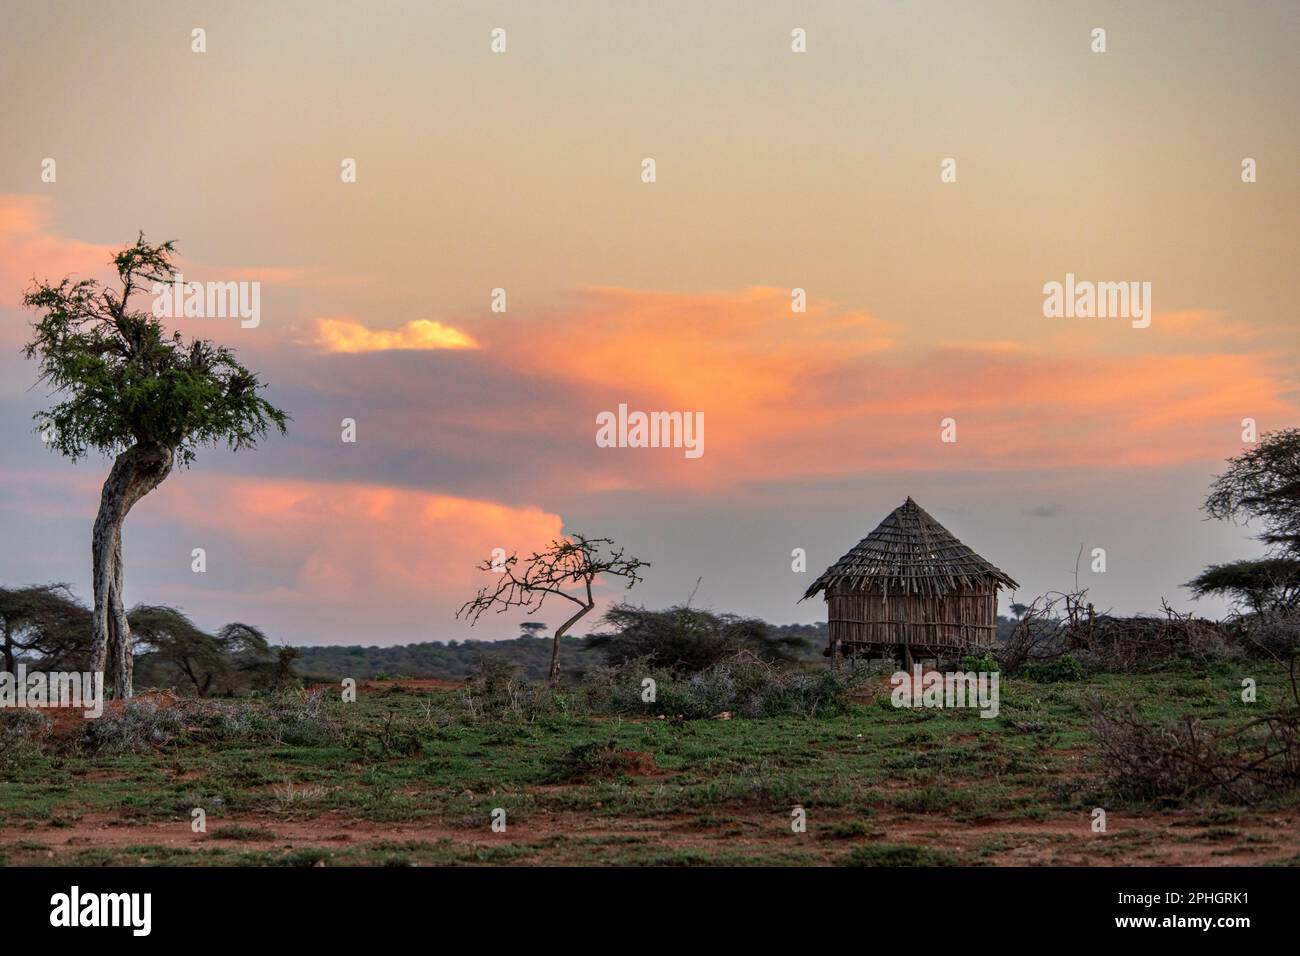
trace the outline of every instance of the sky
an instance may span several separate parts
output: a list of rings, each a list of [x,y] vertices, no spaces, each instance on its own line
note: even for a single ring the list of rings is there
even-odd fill
[[[1208,564],[1260,554],[1252,527],[1205,520],[1199,505],[1252,418],[1261,432],[1300,425],[1299,73],[1300,9],[1293,3],[719,2],[67,4],[5,0],[0,60],[0,583],[66,581],[90,598],[90,529],[109,460],[65,461],[44,448],[31,417],[53,401],[21,353],[33,316],[19,305],[31,282],[73,275],[111,281],[110,256],[137,236],[176,240],[186,280],[260,283],[260,323],[211,316],[168,323],[232,347],[292,417],[289,433],[237,454],[210,447],[136,506],[125,527],[126,601],[180,605],[205,628],[245,620],[283,643],[388,643],[515,636],[519,615],[486,616],[472,629],[454,613],[491,575],[475,568],[497,548],[526,554],[568,531],[612,538],[651,566],[633,591],[601,581],[597,597],[661,607],[686,601],[783,623],[826,620],[822,601],[797,602],[810,581],[909,496],[1021,585],[1016,601],[1078,584],[1100,609],[1133,614],[1171,605],[1215,617],[1228,610],[1181,587]],[[597,416],[620,408],[704,415],[704,450],[597,446]],[[1045,316],[1045,283],[1150,282],[1151,319]],[[557,626],[569,605],[554,601],[533,618]]]

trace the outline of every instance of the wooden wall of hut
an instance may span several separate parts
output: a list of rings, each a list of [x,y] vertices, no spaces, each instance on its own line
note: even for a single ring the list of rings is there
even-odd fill
[[[827,591],[829,638],[832,648],[837,640],[844,646],[869,645],[879,648],[906,644],[917,648],[948,649],[992,646],[996,638],[996,591],[960,590],[937,596],[837,587]]]

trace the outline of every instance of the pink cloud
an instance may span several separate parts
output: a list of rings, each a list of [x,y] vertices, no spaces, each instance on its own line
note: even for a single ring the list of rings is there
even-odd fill
[[[188,473],[159,491],[157,507],[194,527],[229,534],[261,554],[280,552],[293,556],[297,569],[290,593],[307,600],[345,603],[364,598],[404,597],[426,601],[435,594],[465,594],[482,583],[473,568],[497,548],[529,550],[562,534],[561,518],[536,507],[518,507],[415,490],[376,485],[244,479]]]
[[[113,274],[111,259],[115,250],[111,247],[68,239],[58,234],[52,223],[52,201],[45,197],[13,194],[0,194],[0,317],[0,347],[8,348],[26,340],[30,316],[20,309],[21,298],[36,280],[58,281],[69,274],[78,278],[98,278],[102,280]]]

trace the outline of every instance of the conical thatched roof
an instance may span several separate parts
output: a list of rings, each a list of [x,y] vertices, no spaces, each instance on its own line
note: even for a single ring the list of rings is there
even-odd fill
[[[847,584],[854,588],[879,588],[911,594],[938,595],[965,588],[986,589],[1000,585],[1019,588],[1013,579],[962,543],[909,497],[906,501],[883,520],[878,527],[827,570],[809,588],[801,601],[837,584]]]

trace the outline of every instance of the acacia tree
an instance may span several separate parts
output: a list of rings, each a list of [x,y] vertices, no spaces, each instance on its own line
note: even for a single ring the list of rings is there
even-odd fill
[[[79,660],[86,650],[85,638],[90,618],[90,612],[75,599],[68,584],[58,583],[17,588],[0,587],[0,656],[5,671],[13,673],[20,655],[33,655],[45,669],[61,669],[60,665],[80,664]]]
[[[191,682],[198,696],[207,697],[214,684],[230,672],[231,663],[220,640],[200,629],[180,610],[166,606],[137,605],[127,614],[134,641],[158,658],[166,667],[182,674]],[[152,661],[147,652],[141,662]]]
[[[608,575],[626,579],[628,590],[641,580],[640,569],[650,564],[629,556],[609,538],[590,538],[574,533],[562,540],[552,541],[546,550],[533,553],[521,567],[516,553],[498,562],[488,560],[479,566],[480,570],[496,573],[501,577],[494,588],[483,587],[472,601],[466,602],[457,613],[457,618],[466,617],[473,626],[485,611],[493,608],[498,614],[514,607],[527,608],[530,615],[539,611],[548,597],[556,595],[577,605],[578,610],[555,630],[549,675],[552,682],[558,682],[560,675],[560,650],[562,637],[572,626],[595,607],[593,586],[597,576]],[[578,595],[568,593],[567,588],[577,588]]]
[[[1292,428],[1263,434],[1258,445],[1238,456],[1228,459],[1229,469],[1215,479],[1203,508],[1210,517],[1221,519],[1240,518],[1246,521],[1257,520],[1263,528],[1257,538],[1268,545],[1272,556],[1300,557],[1300,429]]]
[[[1228,597],[1234,604],[1247,608],[1255,614],[1282,613],[1293,611],[1300,607],[1300,560],[1289,557],[1268,557],[1254,560],[1245,559],[1209,567],[1186,585],[1198,597],[1212,595]]]
[[[172,607],[137,605],[128,614],[134,641],[152,652],[141,658],[152,665],[151,673],[169,680],[181,675],[189,680],[198,696],[205,697],[218,692],[229,692],[237,687],[276,685],[277,660],[263,632],[254,626],[236,622],[225,625],[214,635],[203,631],[180,610]]]
[[[132,640],[123,598],[121,531],[129,510],[169,475],[175,465],[189,466],[199,446],[224,442],[233,450],[254,446],[273,426],[283,433],[289,417],[258,394],[263,384],[224,347],[199,338],[186,342],[178,331],[169,334],[152,312],[132,310],[132,296],[157,283],[172,283],[174,243],[149,244],[143,235],[112,258],[121,287],[112,290],[91,279],[39,283],[23,297],[23,305],[39,313],[24,355],[39,359],[40,381],[64,397],[54,407],[36,414],[39,430],[51,448],[75,461],[92,452],[116,456],[102,491],[92,535],[92,572],[94,599],[90,669],[107,672],[111,650],[113,671],[108,677],[119,699],[132,696]]]
[[[1257,446],[1227,461],[1228,469],[1214,480],[1203,507],[1210,518],[1257,521],[1261,529],[1256,537],[1268,547],[1268,555],[1260,559],[1245,559],[1211,566],[1186,585],[1196,596],[1223,595],[1257,615],[1293,611],[1300,605],[1300,429],[1288,429],[1264,434]]]

